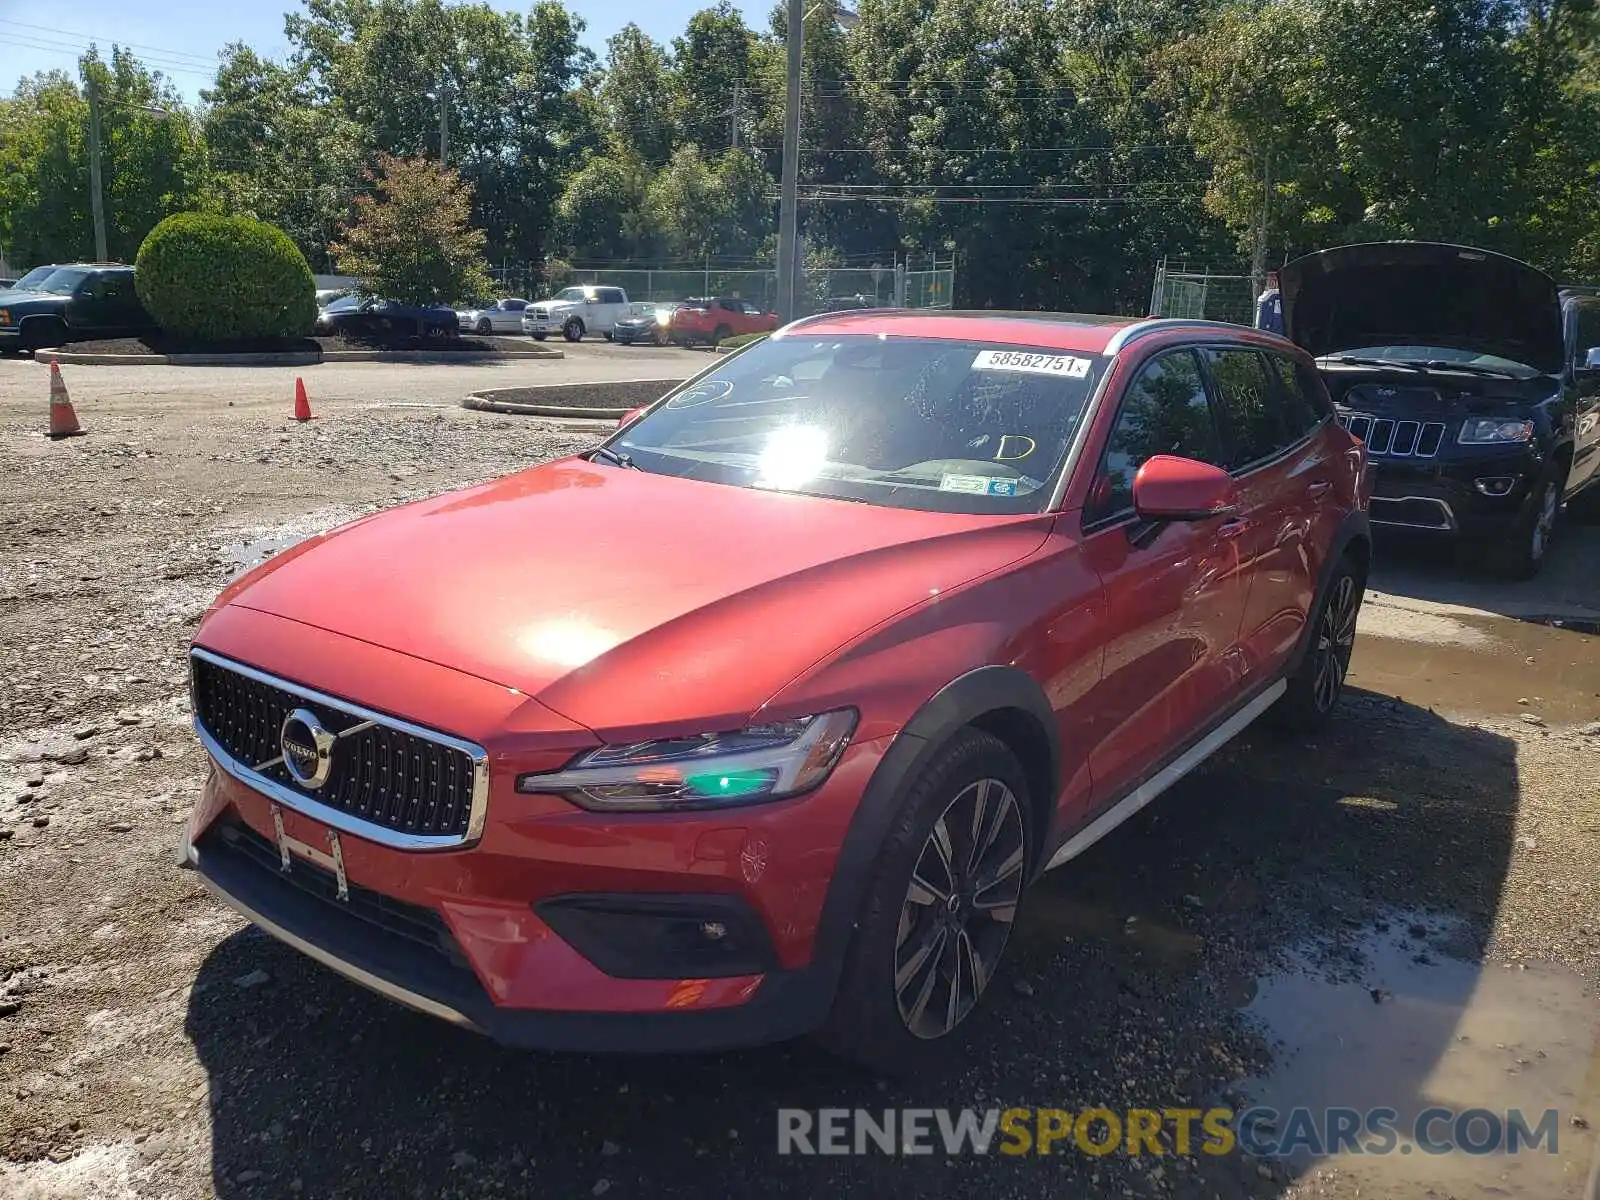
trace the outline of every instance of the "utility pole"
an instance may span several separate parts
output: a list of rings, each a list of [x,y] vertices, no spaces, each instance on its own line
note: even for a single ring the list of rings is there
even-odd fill
[[[109,261],[102,183],[101,132],[100,109],[97,80],[91,70],[87,82],[90,123],[89,137],[91,205],[94,230],[96,262]]]
[[[777,272],[779,316],[784,321],[795,320],[799,290],[797,276],[797,203],[802,61],[804,32],[805,0],[787,0],[787,25],[786,38],[787,58],[786,79],[787,85],[782,164]]]
[[[735,84],[733,88],[733,100],[731,116],[731,148],[736,151],[740,148],[741,105],[742,93],[741,85]]]
[[[448,83],[447,76],[441,73],[439,85],[439,154],[441,165],[446,165],[448,160],[449,116],[448,109]]]
[[[1271,187],[1271,167],[1270,150],[1263,155],[1261,204],[1255,230],[1254,247],[1252,266],[1252,283],[1254,290],[1252,301],[1265,289],[1266,277],[1267,233]]]

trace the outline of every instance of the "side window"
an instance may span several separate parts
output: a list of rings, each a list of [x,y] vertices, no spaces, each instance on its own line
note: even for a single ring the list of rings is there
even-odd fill
[[[526,309],[526,302],[521,300],[509,300],[504,303],[504,311],[520,312]]]
[[[600,289],[600,298],[602,303],[611,304],[621,304],[625,302],[623,294],[619,289],[613,288]]]
[[[1301,436],[1286,429],[1283,411],[1267,375],[1263,355],[1251,349],[1205,349],[1204,354],[1215,386],[1220,413],[1232,445],[1227,466],[1237,469],[1277,454]]]
[[[1575,306],[1576,312],[1574,358],[1576,365],[1582,367],[1591,348],[1600,347],[1600,303],[1579,302]]]
[[[1133,480],[1140,466],[1149,458],[1162,454],[1176,455],[1221,465],[1222,459],[1218,437],[1197,359],[1192,351],[1184,350],[1160,355],[1146,364],[1128,387],[1107,444],[1084,517],[1086,525],[1118,515],[1132,508]]]
[[[1266,357],[1280,380],[1280,396],[1285,410],[1284,417],[1286,430],[1297,438],[1308,433],[1328,415],[1324,391],[1309,369],[1284,355],[1269,353]]]

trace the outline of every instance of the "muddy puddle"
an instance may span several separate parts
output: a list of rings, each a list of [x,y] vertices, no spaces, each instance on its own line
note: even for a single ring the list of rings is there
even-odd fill
[[[1487,966],[1466,956],[1467,932],[1450,916],[1416,912],[1394,914],[1352,945],[1305,944],[1292,953],[1286,969],[1261,978],[1243,1015],[1271,1040],[1275,1059],[1270,1073],[1240,1086],[1247,1103],[1274,1111],[1255,1124],[1262,1149],[1287,1162],[1293,1174],[1330,1169],[1375,1196],[1511,1196],[1539,1200],[1584,1196],[1596,1149],[1595,1132],[1586,1125],[1600,1120],[1600,1008],[1578,977],[1560,967],[1537,962]],[[1326,1109],[1391,1110],[1394,1136],[1386,1153],[1370,1152],[1388,1137],[1360,1135],[1336,1150],[1326,1143]],[[1514,1109],[1529,1131],[1551,1135],[1506,1154]],[[1462,1112],[1484,1110],[1464,1127]],[[1293,1113],[1309,1109],[1312,1123]]]
[[[1499,618],[1416,612],[1377,604],[1364,608],[1350,673],[1352,684],[1423,707],[1450,712],[1517,716],[1527,712],[1552,725],[1600,719],[1600,636],[1561,624]]]

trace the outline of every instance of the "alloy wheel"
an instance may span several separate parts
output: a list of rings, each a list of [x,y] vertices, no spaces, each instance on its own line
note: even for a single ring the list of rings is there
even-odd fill
[[[1339,698],[1348,668],[1356,632],[1359,599],[1355,578],[1346,572],[1337,579],[1324,607],[1316,645],[1317,660],[1313,688],[1314,701],[1319,712],[1328,712]]]
[[[1019,800],[1001,780],[986,778],[964,787],[937,818],[918,856],[900,913],[894,960],[894,988],[900,1017],[911,1034],[927,1040],[949,1034],[972,1010],[991,979],[1008,939],[1025,878],[1026,834]]]

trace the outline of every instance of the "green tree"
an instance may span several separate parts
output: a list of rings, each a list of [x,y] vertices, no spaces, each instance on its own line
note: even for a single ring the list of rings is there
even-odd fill
[[[107,253],[116,261],[130,261],[147,232],[165,215],[197,206],[207,183],[205,148],[200,130],[165,77],[144,67],[130,52],[114,46],[108,63],[93,49],[80,60],[81,85],[60,71],[23,79],[12,98],[0,103],[0,244],[16,263],[34,263],[92,258],[95,250],[88,168],[89,107],[84,89],[92,82],[98,88],[101,111],[102,183],[107,230]]]
[[[471,190],[454,171],[435,162],[382,155],[368,177],[373,191],[355,199],[354,216],[343,231],[343,240],[330,248],[339,270],[357,278],[367,293],[410,303],[458,303],[464,298],[488,294],[491,288],[483,257],[485,234],[471,225]]]
[[[659,166],[670,158],[676,135],[672,106],[673,80],[665,51],[631,22],[607,41],[607,58],[598,97],[608,134],[619,148],[648,164]]]
[[[646,194],[650,180],[649,169],[632,157],[597,155],[568,180],[557,207],[557,226],[562,247],[576,258],[609,260],[649,256],[653,249],[653,231],[646,214]]]
[[[736,89],[742,106],[749,90],[753,36],[738,9],[728,0],[720,0],[716,6],[700,10],[690,17],[684,34],[673,42],[674,115],[681,141],[691,143],[708,155],[715,155],[731,145]]]

